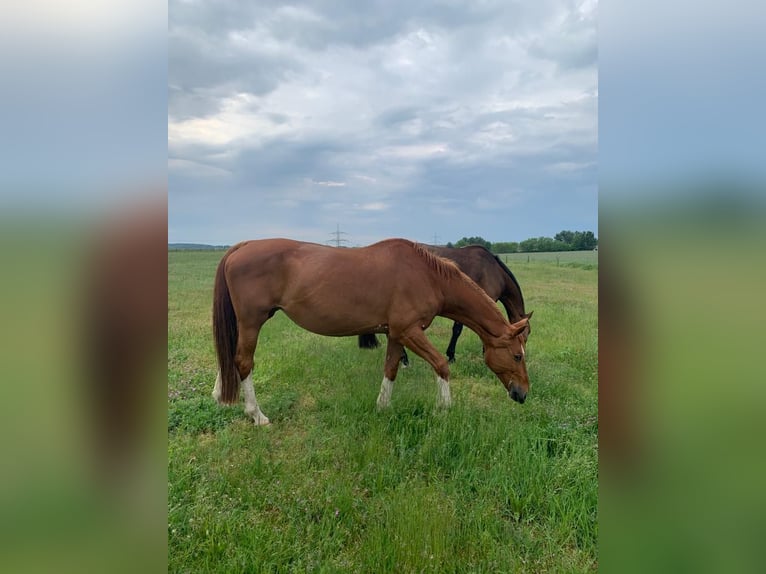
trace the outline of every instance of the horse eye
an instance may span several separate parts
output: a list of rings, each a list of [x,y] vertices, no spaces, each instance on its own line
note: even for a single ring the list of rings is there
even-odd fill
[[[517,362],[521,362],[521,361],[523,357],[521,354],[518,354],[514,355],[514,357]]]

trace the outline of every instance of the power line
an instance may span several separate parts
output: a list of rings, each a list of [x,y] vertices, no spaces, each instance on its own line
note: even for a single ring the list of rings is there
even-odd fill
[[[329,243],[334,243],[336,247],[341,247],[341,244],[345,243],[349,243],[349,240],[341,237],[341,235],[349,235],[345,232],[340,231],[339,224],[336,224],[336,231],[330,234],[335,238],[326,242]]]

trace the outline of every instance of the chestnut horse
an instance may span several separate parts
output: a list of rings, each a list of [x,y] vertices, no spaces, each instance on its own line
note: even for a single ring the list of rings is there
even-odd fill
[[[213,395],[220,403],[237,403],[240,381],[244,388],[246,413],[258,424],[269,424],[256,401],[252,380],[253,358],[260,329],[279,309],[305,330],[328,336],[343,336],[377,333],[387,334],[388,340],[383,380],[377,402],[379,408],[388,407],[402,351],[405,346],[427,361],[436,372],[441,406],[451,404],[448,362],[433,346],[424,334],[437,314],[463,323],[478,334],[484,345],[484,361],[498,377],[513,400],[523,404],[528,391],[529,383],[521,334],[528,327],[528,318],[510,325],[487,294],[452,263],[431,253],[422,246],[404,239],[388,239],[364,248],[342,249],[285,239],[267,239],[239,243],[227,251],[217,269],[214,289],[213,326],[219,369]]]
[[[525,313],[524,301],[520,285],[511,271],[499,258],[480,245],[472,245],[460,248],[423,245],[426,249],[439,256],[455,262],[460,269],[473,280],[495,301],[499,300],[505,309],[510,322],[515,322],[523,318],[531,318],[532,312]],[[455,361],[456,344],[464,325],[456,320],[453,324],[451,339],[445,352],[450,363]],[[359,335],[359,348],[378,348],[378,342],[375,334]],[[528,326],[522,333],[522,338],[525,344],[532,328]],[[407,351],[403,351],[401,363],[408,366]]]

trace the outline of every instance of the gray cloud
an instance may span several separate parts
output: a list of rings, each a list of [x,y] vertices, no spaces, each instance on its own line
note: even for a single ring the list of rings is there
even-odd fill
[[[445,241],[476,233],[494,241],[523,239],[567,229],[596,229],[597,89],[594,4],[548,1],[528,5],[503,2],[397,2],[379,3],[323,2],[295,3],[202,2],[169,4],[169,177],[171,204],[170,240],[224,243],[276,234],[304,238],[341,224],[360,244],[396,234],[427,241],[436,233]]]
[[[553,25],[547,33],[536,39],[529,45],[529,54],[537,57],[554,61],[563,69],[580,68],[594,65],[597,60],[598,48],[597,35],[595,25],[595,15],[586,16],[576,11],[569,13],[563,21]]]

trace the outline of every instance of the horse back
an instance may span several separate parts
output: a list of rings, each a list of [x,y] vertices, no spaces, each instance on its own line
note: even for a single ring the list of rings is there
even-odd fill
[[[436,314],[442,301],[439,288],[430,277],[434,274],[406,240],[389,240],[363,248],[345,249],[285,239],[250,240],[240,245],[228,257],[226,271],[233,303],[238,314],[256,315],[281,309],[297,323],[307,329],[321,334],[342,335],[369,332],[379,325],[389,323],[393,314],[408,319],[413,316]]]

